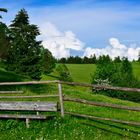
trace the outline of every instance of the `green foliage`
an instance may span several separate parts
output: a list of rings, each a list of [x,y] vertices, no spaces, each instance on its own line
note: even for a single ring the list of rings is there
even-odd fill
[[[55,61],[56,61],[54,57],[53,57],[51,53],[48,49],[44,49],[44,52],[43,57],[44,55],[43,63],[44,71],[43,69],[44,73],[47,73],[48,74],[52,72],[55,67]]]
[[[133,75],[132,67],[130,62],[129,62],[127,58],[124,58],[120,61],[122,62],[118,62],[119,58],[117,61],[113,62],[109,57],[110,56],[100,56],[100,57],[97,64],[97,68],[92,80],[92,83],[96,83],[96,80],[99,79],[105,80],[108,79],[111,83],[113,85],[118,86],[135,87],[138,85],[138,81],[136,79]]]
[[[0,22],[0,57],[1,59],[5,59],[7,57],[10,43],[9,39],[8,34],[9,31],[7,27],[4,23]]]
[[[109,81],[106,83],[108,83],[113,86],[131,87],[135,87],[139,88],[140,87],[139,84],[140,82],[135,78],[133,74],[132,67],[131,63],[129,62],[127,58],[123,58],[120,63],[119,60],[118,62],[119,58],[118,60],[113,62],[108,56],[101,56],[98,61],[97,68],[94,75],[92,77],[92,83],[97,84],[99,84],[98,80],[99,81],[103,81],[99,83],[102,84],[102,82],[105,86],[107,84],[103,82],[105,81]],[[139,93],[122,92],[116,91],[107,90],[103,91],[98,91],[98,93],[106,95],[117,98],[126,99],[124,100],[129,100],[137,102],[139,102],[140,100],[139,95],[140,97]]]
[[[2,59],[6,57],[8,52],[9,46],[8,29],[7,26],[5,26],[7,25],[1,22],[0,23],[0,59]],[[0,12],[7,12],[7,9],[3,8],[0,8]],[[0,17],[1,18],[2,18],[1,14]]]
[[[6,61],[7,63],[7,69],[11,71],[14,71],[21,74],[29,76],[33,79],[39,80],[41,77],[42,66],[43,52],[43,48],[40,44],[42,43],[40,41],[36,41],[36,37],[40,34],[37,26],[32,24],[29,24],[29,18],[27,12],[23,9],[21,9],[18,13],[10,26],[10,37],[11,47]]]
[[[120,57],[118,56],[119,57],[115,57],[114,62],[116,63],[120,63],[121,61]]]
[[[59,64],[56,69],[56,70],[59,74],[59,80],[72,82],[73,80],[69,71],[69,70],[65,64]]]
[[[97,62],[96,57],[95,55],[91,55],[90,57],[86,57],[86,56],[82,58],[83,57],[75,56],[71,56],[67,58],[62,58],[58,60],[58,63],[62,63],[73,64],[95,64]]]
[[[115,70],[115,66],[113,62],[112,61],[109,56],[103,56],[105,55],[101,56],[100,56],[97,64],[97,68],[95,73],[92,78],[92,83],[94,83],[95,81],[95,84],[97,79],[107,80],[105,79],[108,79],[111,83],[112,81],[112,75],[114,74]]]

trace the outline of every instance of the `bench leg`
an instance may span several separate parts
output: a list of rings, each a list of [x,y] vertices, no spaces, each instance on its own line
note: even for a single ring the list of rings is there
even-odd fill
[[[26,118],[26,127],[29,128],[29,122],[30,120]]]

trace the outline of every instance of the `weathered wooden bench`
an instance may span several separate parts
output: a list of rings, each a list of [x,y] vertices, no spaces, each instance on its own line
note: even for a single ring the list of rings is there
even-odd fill
[[[39,115],[39,112],[54,112],[58,111],[58,103],[56,102],[41,102],[25,101],[27,102],[23,101],[0,101],[0,111],[11,111],[11,113],[12,113],[13,110],[14,112],[15,113],[15,111],[34,111],[38,113],[35,115],[28,114],[0,114],[0,118],[13,118],[26,119],[26,126],[29,127],[29,120],[32,119],[45,119],[48,117],[45,115]]]

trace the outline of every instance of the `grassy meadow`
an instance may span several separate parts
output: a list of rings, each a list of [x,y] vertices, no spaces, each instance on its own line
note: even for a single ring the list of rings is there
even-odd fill
[[[94,75],[94,73],[96,70],[96,65],[94,64],[66,64],[66,65],[68,68],[71,74],[74,81],[75,82],[90,83],[91,81],[91,75]],[[139,80],[140,80],[140,63],[138,62],[132,62],[133,73],[135,77]],[[42,79],[43,80],[47,80],[45,79],[54,80],[58,78],[58,73],[54,70],[55,71],[50,74],[46,76],[45,74]]]
[[[140,126],[131,126],[124,124],[115,123],[108,121],[99,121],[92,119],[85,119],[78,117],[67,115],[63,118],[61,118],[59,112],[57,113],[51,113],[54,117],[50,119],[43,121],[38,121],[32,120],[30,124],[30,128],[27,129],[25,125],[25,120],[19,120],[7,119],[9,120],[0,119],[0,140],[88,140],[127,140],[131,139],[138,140],[140,139]],[[99,117],[103,117],[112,118],[120,120],[132,121],[136,122],[140,122],[140,112],[130,111],[119,109],[115,109],[107,107],[100,107],[96,106],[84,105],[79,103],[65,102],[64,107],[65,105],[65,111],[69,111],[83,114],[92,115]],[[63,85],[63,92],[66,97],[69,97],[85,99],[89,101],[95,101],[114,104],[130,106],[131,107],[139,107],[140,109],[140,104],[128,101],[113,98],[102,95],[91,93],[91,88],[79,88],[81,87]],[[77,82],[90,83],[90,75],[95,72],[96,66],[88,64],[87,65],[67,64],[72,76],[74,81]],[[21,89],[25,92],[24,95],[35,95],[50,94],[54,94],[58,92],[57,86],[53,84],[45,86],[43,85],[32,85],[28,86],[16,87],[19,91]],[[7,81],[3,79],[7,79],[9,81],[24,81],[31,80],[25,77],[8,72],[1,67],[0,72],[1,78],[0,76],[1,81]],[[48,75],[43,75],[42,80],[55,80],[59,77],[56,71]],[[136,77],[140,79],[140,63],[133,63],[133,71]],[[44,98],[42,99],[33,99],[37,101],[40,100],[45,101],[50,100],[56,101],[59,99],[49,98]],[[6,88],[4,87],[0,87],[0,91]],[[13,87],[10,86],[8,90],[9,90]],[[23,101],[24,99],[20,99]],[[49,115],[50,113],[46,113]],[[0,95],[3,96],[4,94]]]

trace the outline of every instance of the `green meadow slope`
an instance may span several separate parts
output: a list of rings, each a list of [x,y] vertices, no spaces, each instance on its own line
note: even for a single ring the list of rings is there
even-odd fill
[[[96,65],[92,64],[66,64],[66,65],[68,68],[74,81],[75,82],[90,83],[91,81],[91,75],[94,74],[94,73],[96,69]],[[42,81],[43,80],[47,79],[50,80],[54,80],[58,79],[59,76],[57,72],[54,70],[55,71],[50,74],[46,76],[47,75],[43,75]]]
[[[140,62],[133,62],[132,65],[133,69],[133,73],[136,78],[138,78],[139,81],[140,79]]]
[[[68,68],[71,74],[74,81],[77,82],[90,83],[91,81],[91,75],[94,75],[94,73],[96,70],[96,65],[94,64],[66,64],[66,65]],[[132,64],[133,72],[134,76],[139,80],[140,80],[140,63],[138,62],[133,62]],[[58,75],[56,71],[55,71],[50,74],[51,75],[45,76],[43,77],[44,81],[46,79],[53,80],[58,78]]]
[[[59,113],[56,113],[54,118],[44,121],[34,121],[32,120],[30,124],[30,128],[26,128],[24,120],[11,120],[13,119],[6,120],[0,119],[0,140],[42,140],[88,140],[127,140],[131,139],[140,140],[140,126],[130,126],[123,124],[115,123],[108,121],[100,121],[89,119],[85,119],[68,115],[63,118],[60,117]],[[64,107],[65,105],[65,111],[69,111],[83,114],[92,115],[99,117],[104,117],[135,122],[140,122],[140,112],[130,111],[119,109],[115,109],[106,107],[102,107],[85,105],[79,103],[65,102]],[[140,104],[128,101],[124,101],[119,99],[116,99],[102,95],[98,95],[90,92],[92,90],[89,88],[80,88],[75,86],[71,86],[63,85],[63,92],[66,97],[86,99],[86,100],[100,102],[109,103],[128,106],[133,107],[139,107],[140,109]],[[96,65],[87,65],[67,64],[68,67],[73,77],[74,81],[79,82],[90,83],[90,74],[95,71]],[[57,92],[57,85],[52,85],[42,86],[36,85],[32,86],[31,84],[31,88],[27,87],[22,87],[22,90],[24,90],[24,95],[29,95],[40,94],[38,95],[47,94],[53,94]],[[1,68],[0,70],[1,79],[6,79],[12,81],[13,78],[16,81],[24,81],[31,80],[25,77],[8,72]],[[59,78],[55,71],[48,76],[44,75],[42,80],[51,80]],[[133,64],[133,67],[137,68],[136,72],[137,72],[136,76],[139,77],[139,64]],[[41,100],[45,101],[50,100],[58,100],[54,99],[43,98]],[[40,100],[40,99],[33,99],[36,100]],[[0,90],[2,89],[0,86]]]

